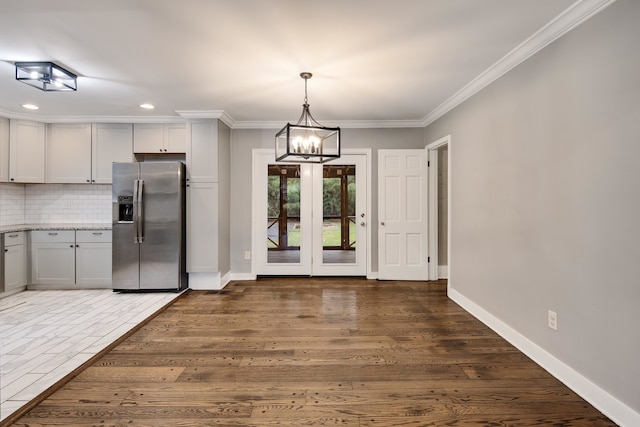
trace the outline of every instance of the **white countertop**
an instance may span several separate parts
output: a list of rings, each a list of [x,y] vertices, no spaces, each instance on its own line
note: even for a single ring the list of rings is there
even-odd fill
[[[26,224],[14,225],[0,226],[0,233],[37,230],[112,230],[112,223],[52,223],[50,224]]]

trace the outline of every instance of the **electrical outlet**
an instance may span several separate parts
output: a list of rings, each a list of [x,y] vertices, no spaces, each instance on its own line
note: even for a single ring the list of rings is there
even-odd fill
[[[249,251],[245,251],[244,259],[247,260],[251,259],[251,252]]]
[[[557,331],[558,327],[558,324],[557,313],[551,310],[548,310],[548,324],[549,328],[550,328]]]

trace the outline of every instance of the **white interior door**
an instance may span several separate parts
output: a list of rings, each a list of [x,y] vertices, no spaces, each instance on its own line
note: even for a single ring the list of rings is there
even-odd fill
[[[427,161],[426,150],[405,149],[407,150],[378,150],[378,248],[379,280],[428,280],[427,199]]]
[[[339,159],[326,164],[296,164],[275,162],[273,150],[253,150],[253,166],[252,251],[253,255],[252,272],[256,275],[326,275],[365,276],[367,272],[367,219],[367,155],[344,155]]]

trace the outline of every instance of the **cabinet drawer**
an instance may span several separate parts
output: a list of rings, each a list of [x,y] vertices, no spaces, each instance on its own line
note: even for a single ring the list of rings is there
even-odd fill
[[[41,230],[37,231],[31,231],[31,241],[34,242],[51,243],[64,242],[68,242],[75,243],[75,231],[71,230]]]
[[[106,242],[112,242],[112,234],[111,230],[76,230],[76,242],[90,243],[97,242],[95,243]]]
[[[13,232],[9,233],[4,233],[5,242],[5,246],[7,247],[17,245],[24,244],[24,232]]]

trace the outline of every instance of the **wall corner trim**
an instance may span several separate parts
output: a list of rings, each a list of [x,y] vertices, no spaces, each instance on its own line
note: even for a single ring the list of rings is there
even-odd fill
[[[424,117],[422,121],[422,126],[426,127],[463,102],[548,45],[603,10],[616,0],[578,0],[568,8],[479,75]]]
[[[555,357],[533,342],[454,289],[448,287],[448,297],[517,348],[556,378],[562,382],[604,414],[616,423],[623,427],[640,426],[640,414],[625,404],[569,366]]]

